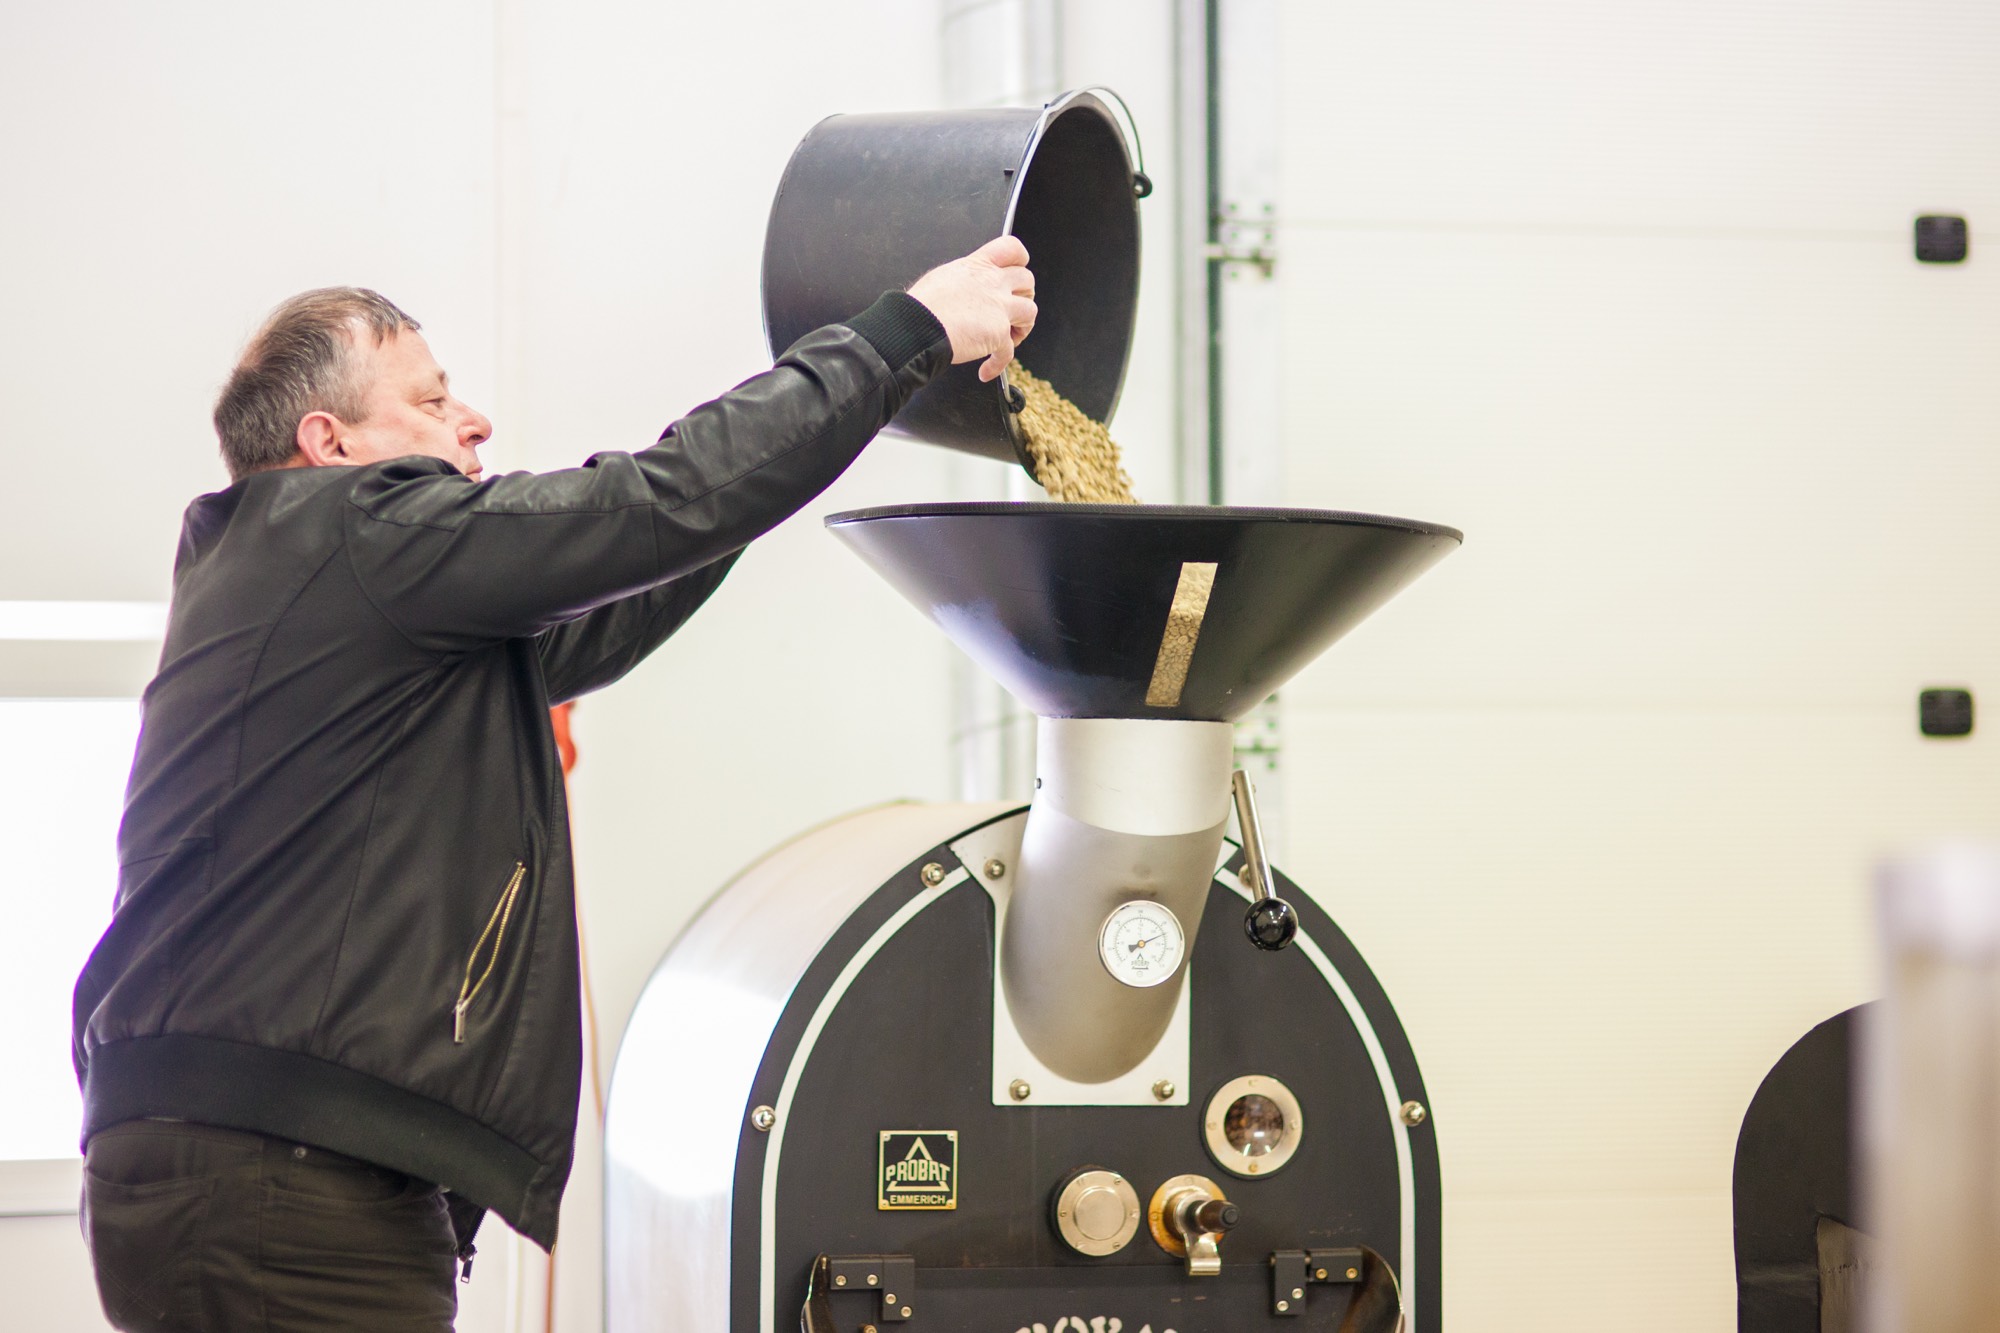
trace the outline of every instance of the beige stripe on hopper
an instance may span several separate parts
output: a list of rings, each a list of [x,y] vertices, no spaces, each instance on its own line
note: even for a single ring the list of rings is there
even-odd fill
[[[1183,562],[1145,702],[1150,707],[1172,708],[1179,705],[1200,630],[1213,587],[1217,564],[1210,562]]]

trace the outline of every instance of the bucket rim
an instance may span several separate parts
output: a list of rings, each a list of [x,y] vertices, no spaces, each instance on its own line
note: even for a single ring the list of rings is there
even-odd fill
[[[1095,86],[1065,91],[1044,104],[1024,146],[1022,156],[1014,172],[1001,234],[1016,235],[1016,217],[1023,191],[1037,152],[1050,128],[1060,116],[1078,111],[1094,111],[1110,128],[1119,145],[1128,181],[1137,175],[1132,137],[1127,131],[1126,123],[1113,113],[1108,103],[1098,96]],[[996,378],[995,384],[1003,405],[1003,422],[1019,464],[1032,480],[1040,483],[1012,395],[1019,392],[1008,373],[1015,364],[1012,360]],[[1119,374],[1117,386],[1101,424],[1107,425],[1115,416],[1122,398],[1131,349],[1128,335],[1125,366]],[[1138,196],[1134,197],[1135,214]]]
[[[1035,156],[1048,130],[1059,117],[1076,110],[1092,109],[1109,124],[1119,143],[1129,176],[1136,172],[1133,144],[1124,123],[1090,87],[1064,92],[1043,105],[1030,132],[1015,172],[1003,223],[1003,234],[1013,234],[1022,188]]]

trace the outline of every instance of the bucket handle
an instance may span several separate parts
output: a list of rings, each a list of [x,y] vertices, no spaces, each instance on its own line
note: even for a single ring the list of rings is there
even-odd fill
[[[1106,95],[1116,103],[1122,116],[1121,134],[1129,139],[1136,162],[1132,183],[1135,198],[1143,199],[1151,195],[1154,188],[1153,182],[1144,169],[1143,147],[1135,117],[1126,101],[1116,90],[1104,85],[1093,85],[1080,89],[1075,89],[1044,105],[1042,118],[1036,129],[1030,145],[1039,138],[1043,129],[1056,111],[1080,94]]]

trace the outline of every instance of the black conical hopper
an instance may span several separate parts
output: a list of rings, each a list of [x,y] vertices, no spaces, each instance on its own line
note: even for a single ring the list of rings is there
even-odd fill
[[[1248,712],[1330,645],[1460,543],[1462,534],[1448,527],[1385,517],[1310,510],[1025,503],[961,503],[878,508],[833,515],[827,524],[1030,710],[1049,717],[1233,720]],[[1162,644],[1187,566],[1215,566],[1189,655],[1169,670]]]

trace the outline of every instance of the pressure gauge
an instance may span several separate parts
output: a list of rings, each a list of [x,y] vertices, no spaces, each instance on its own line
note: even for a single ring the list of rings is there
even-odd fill
[[[1129,986],[1143,988],[1161,984],[1173,977],[1183,960],[1185,943],[1181,925],[1171,910],[1164,905],[1150,900],[1133,900],[1118,906],[1106,919],[1100,931],[1099,948],[1101,960],[1114,979]]]

